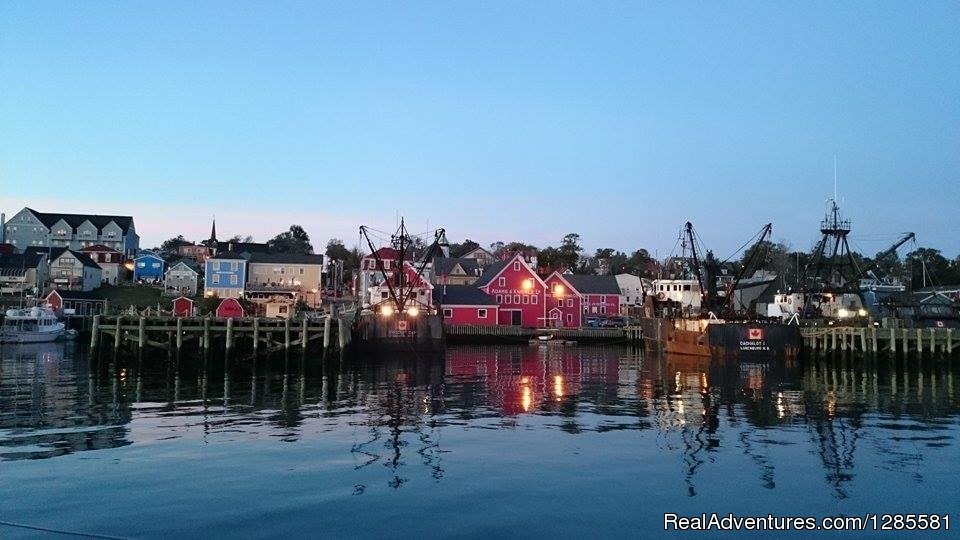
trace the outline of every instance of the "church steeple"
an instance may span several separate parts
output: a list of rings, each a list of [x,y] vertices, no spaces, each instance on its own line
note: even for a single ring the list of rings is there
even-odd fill
[[[211,247],[215,247],[217,244],[216,230],[216,226],[215,217],[213,219],[211,231],[211,235],[209,241],[211,245]]]

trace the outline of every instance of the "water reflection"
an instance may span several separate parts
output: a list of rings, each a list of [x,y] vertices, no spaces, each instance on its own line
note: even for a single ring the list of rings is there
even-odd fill
[[[315,459],[347,461],[352,471],[382,471],[352,485],[356,496],[364,494],[374,481],[398,490],[424,473],[432,482],[442,482],[451,470],[446,454],[464,448],[444,441],[444,433],[473,433],[470,445],[499,444],[483,430],[529,433],[556,431],[574,436],[635,432],[652,436],[635,441],[638,449],[652,446],[666,467],[674,466],[688,496],[699,496],[704,475],[737,467],[736,475],[753,477],[764,490],[775,490],[784,465],[783,450],[791,447],[814,456],[831,497],[844,500],[862,467],[878,468],[923,483],[925,463],[957,455],[958,401],[954,392],[955,367],[928,360],[919,365],[891,359],[814,360],[801,363],[751,364],[684,358],[646,357],[629,349],[556,347],[460,347],[449,350],[445,358],[427,358],[408,355],[324,361],[298,351],[268,359],[173,359],[165,356],[115,357],[108,351],[93,358],[67,344],[3,347],[0,368],[0,459],[7,461],[50,458],[83,451],[179,442],[203,445],[222,443],[283,444],[330,438],[340,449]]]

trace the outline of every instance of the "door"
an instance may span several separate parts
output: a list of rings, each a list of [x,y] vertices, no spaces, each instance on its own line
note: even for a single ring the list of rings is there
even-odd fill
[[[522,311],[516,310],[511,312],[511,325],[517,326],[521,326],[522,322]]]

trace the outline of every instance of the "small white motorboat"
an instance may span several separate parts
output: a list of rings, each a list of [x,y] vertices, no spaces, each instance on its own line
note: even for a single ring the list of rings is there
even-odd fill
[[[48,308],[35,307],[24,309],[11,309],[6,311],[3,323],[0,327],[0,342],[9,343],[37,343],[54,341],[65,333],[65,325],[58,320],[54,312]]]

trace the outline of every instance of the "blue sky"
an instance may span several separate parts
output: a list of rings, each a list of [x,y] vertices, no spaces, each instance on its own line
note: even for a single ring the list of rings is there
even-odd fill
[[[771,220],[775,237],[805,250],[814,244],[825,201],[833,192],[833,158],[837,155],[841,198],[854,224],[853,246],[874,254],[905,230],[954,257],[960,250],[960,6],[957,2],[888,3],[669,3],[345,2],[3,2],[0,9],[0,205],[9,215],[26,204],[44,210],[133,213],[146,245],[179,233],[201,239],[215,213],[221,234],[252,234],[261,241],[295,222],[303,224],[319,246],[332,236],[355,244],[360,223],[388,229],[399,212],[417,229],[444,225],[452,237],[556,244],[566,232],[579,232],[586,247],[647,248],[667,256],[683,221],[693,220],[707,245],[725,256]]]

